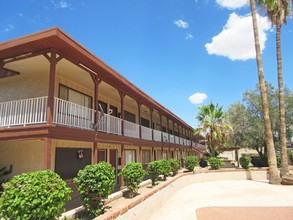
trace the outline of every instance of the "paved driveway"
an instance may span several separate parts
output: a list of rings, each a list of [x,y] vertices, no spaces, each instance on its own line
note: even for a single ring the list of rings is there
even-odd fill
[[[269,184],[265,181],[237,180],[217,181],[191,184],[184,187],[175,192],[163,205],[153,212],[149,219],[154,220],[167,220],[178,219],[183,220],[196,219],[200,220],[209,219],[239,219],[241,214],[246,213],[236,209],[230,213],[230,218],[221,218],[219,215],[219,208],[217,211],[213,208],[204,210],[199,208],[206,207],[219,207],[223,206],[227,207],[267,207],[266,209],[258,210],[272,217],[267,219],[288,219],[284,217],[277,218],[269,213],[275,213],[274,209],[268,208],[273,206],[284,207],[283,212],[289,212],[286,214],[292,217],[289,219],[293,219],[293,186],[273,185]],[[205,218],[205,215],[199,215],[205,212],[209,213],[209,217]],[[244,219],[252,219],[249,217],[240,219]],[[196,210],[198,210],[198,217],[196,214]]]

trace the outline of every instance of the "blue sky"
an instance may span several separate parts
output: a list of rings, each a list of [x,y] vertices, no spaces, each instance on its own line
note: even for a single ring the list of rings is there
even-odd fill
[[[1,8],[0,33],[0,42],[57,26],[62,29],[86,48],[104,61],[154,99],[173,112],[192,126],[197,126],[196,115],[198,106],[207,104],[211,102],[218,103],[226,109],[233,103],[242,99],[242,94],[249,89],[253,89],[258,81],[252,32],[250,9],[246,0],[71,0],[0,0]],[[260,12],[259,23],[262,47],[265,78],[277,87],[277,80],[275,52],[275,31],[268,22],[264,13]],[[289,19],[287,24],[282,29],[282,42],[284,83],[293,91],[293,19]]]

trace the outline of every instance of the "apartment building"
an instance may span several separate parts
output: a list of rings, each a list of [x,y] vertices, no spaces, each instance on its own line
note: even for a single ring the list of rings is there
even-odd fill
[[[132,161],[140,162],[145,166],[151,161],[163,158],[177,158],[182,161],[187,155],[200,155],[204,149],[193,141],[193,128],[163,106],[154,100],[113,69],[83,47],[59,28],[52,28],[47,30],[1,43],[0,50],[0,167],[13,165],[13,176],[25,172],[47,169],[57,172],[63,179],[72,179],[84,165],[106,161],[116,168],[116,173],[126,164]]]

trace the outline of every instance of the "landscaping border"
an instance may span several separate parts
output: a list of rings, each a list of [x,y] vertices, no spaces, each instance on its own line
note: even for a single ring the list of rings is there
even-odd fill
[[[227,180],[227,176],[225,174],[225,178],[221,178],[221,173],[231,173],[228,179],[235,180],[261,180],[268,179],[268,168],[252,168],[248,170],[240,169],[234,169],[228,168],[226,169],[215,170],[199,169],[192,172],[179,172],[176,176],[172,177],[168,177],[167,181],[160,181],[159,184],[152,188],[148,191],[137,196],[131,199],[126,199],[122,206],[114,207],[98,217],[94,218],[94,220],[111,220],[115,219],[129,211],[129,210],[146,201],[156,194],[156,202],[149,201],[147,202],[148,206],[153,205],[157,206],[161,201],[165,201],[164,198],[170,196],[171,194],[166,193],[163,195],[164,192],[170,185],[173,191],[175,185],[182,184],[177,181],[183,177],[190,176],[195,176],[200,178],[190,178],[187,182],[185,179],[184,184],[196,183],[213,181],[220,180]],[[112,202],[122,197],[127,192],[127,188],[120,191],[112,194],[111,194],[105,204],[111,205],[111,201]],[[64,213],[60,219],[72,219],[76,216],[77,212],[81,212],[84,208],[82,206]],[[151,184],[151,180],[147,180],[140,184],[140,188],[145,187]],[[208,175],[210,174],[220,174],[218,175]],[[160,201],[158,201],[158,196],[160,196]],[[148,207],[150,210],[154,207]],[[236,172],[239,175],[235,175]]]

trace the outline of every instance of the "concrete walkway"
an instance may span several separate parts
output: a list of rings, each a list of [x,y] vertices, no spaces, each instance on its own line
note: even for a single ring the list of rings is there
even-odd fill
[[[268,181],[238,180],[220,180],[222,181],[217,181],[201,183],[196,183],[188,185],[178,190],[161,206],[150,215],[149,215],[148,219],[157,220],[165,220],[180,219],[189,220],[200,219],[198,220],[215,219],[219,220],[222,219],[256,219],[260,220],[267,219],[293,219],[293,186],[271,185],[266,182]],[[273,208],[269,208],[276,206],[283,210],[279,212]],[[260,217],[252,213],[261,213]],[[257,207],[263,207],[258,209]],[[221,213],[223,214],[221,218]]]

